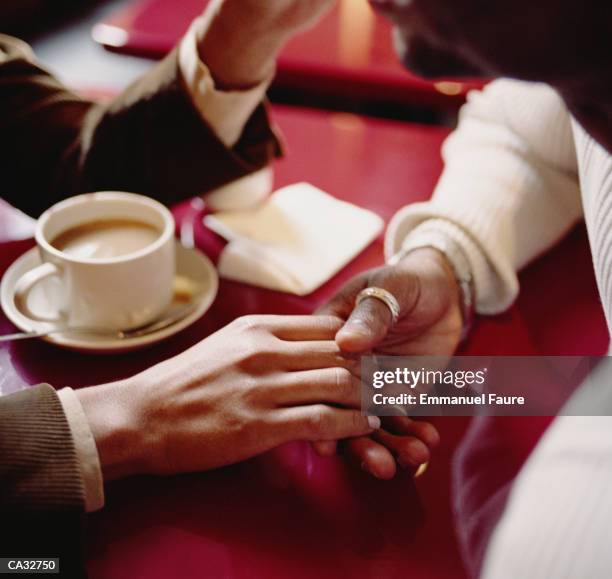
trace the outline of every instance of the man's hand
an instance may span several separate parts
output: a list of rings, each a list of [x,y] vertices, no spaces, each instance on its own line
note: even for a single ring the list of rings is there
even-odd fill
[[[198,33],[198,51],[201,59],[208,67],[218,87],[226,90],[250,88],[270,78],[274,73],[276,59],[288,40],[295,34],[313,25],[333,3],[333,0],[213,0],[206,9],[203,27]]]
[[[458,286],[451,267],[442,254],[434,249],[425,248],[410,252],[398,265],[386,266],[363,273],[352,280],[327,304],[317,313],[336,316],[347,321],[336,337],[337,344],[346,352],[363,353],[373,350],[380,354],[403,356],[436,355],[451,355],[459,344],[462,328],[462,319]],[[378,299],[366,299],[355,307],[355,301],[359,292],[368,287],[377,287],[385,289],[395,296],[400,306],[400,317],[393,327],[390,309]]]
[[[142,473],[168,474],[211,469],[243,460],[287,442],[297,440],[330,440],[369,434],[381,424],[377,418],[363,416],[360,411],[360,380],[353,375],[359,371],[358,362],[344,357],[333,339],[343,322],[333,317],[252,316],[239,319],[180,355],[131,378],[107,385],[82,389],[77,392],[97,444],[105,480]]]
[[[335,337],[342,351],[365,354],[372,351],[380,354],[404,356],[444,356],[453,354],[460,341],[462,325],[459,291],[451,266],[440,252],[432,249],[420,249],[412,252],[396,265],[384,267],[366,272],[350,281],[319,313],[339,317],[347,321]],[[404,466],[415,467],[429,460],[430,450],[438,441],[437,433],[431,424],[400,417],[383,419],[384,431],[379,431],[370,437],[361,437],[347,442],[347,453],[377,478],[392,478],[396,471],[395,457]],[[355,307],[355,300],[360,291],[368,287],[379,287],[391,292],[397,299],[401,308],[399,320],[393,326],[391,313],[385,304],[375,299],[366,299]],[[335,451],[335,443],[315,443],[315,448],[320,454],[329,455]]]

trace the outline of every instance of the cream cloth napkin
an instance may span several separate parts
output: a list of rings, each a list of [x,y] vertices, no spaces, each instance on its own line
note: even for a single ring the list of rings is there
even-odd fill
[[[33,236],[35,231],[36,221],[5,202],[0,197],[0,242],[11,241],[28,238]]]
[[[253,211],[243,212],[223,212],[205,217],[205,224],[229,242],[222,252],[218,266],[220,275],[226,278],[298,295],[308,295],[332,277],[375,239],[382,231],[385,223],[379,216],[369,211],[337,199],[307,183],[298,183],[279,190],[272,194],[265,203]]]

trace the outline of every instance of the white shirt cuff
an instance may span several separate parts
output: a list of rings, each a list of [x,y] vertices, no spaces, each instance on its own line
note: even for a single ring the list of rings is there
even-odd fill
[[[222,142],[229,148],[233,147],[239,140],[246,124],[257,107],[263,100],[272,77],[265,80],[251,89],[236,91],[223,91],[216,89],[213,79],[207,66],[200,60],[197,49],[196,31],[206,29],[209,25],[205,15],[195,20],[181,42],[179,49],[179,67],[194,104],[205,122],[211,127]]]
[[[507,272],[503,276],[489,260],[484,250],[464,228],[445,216],[435,214],[444,212],[427,203],[409,205],[396,214],[388,226],[385,242],[385,252],[387,260],[397,253],[406,243],[410,244],[416,237],[443,236],[449,239],[460,247],[469,263],[473,280],[475,295],[475,309],[477,313],[487,315],[501,313],[510,307],[518,294],[518,281],[514,272]]]
[[[84,487],[86,512],[94,512],[104,507],[104,490],[101,466],[96,444],[87,419],[79,399],[71,388],[63,388],[58,395],[68,421],[76,451]]]

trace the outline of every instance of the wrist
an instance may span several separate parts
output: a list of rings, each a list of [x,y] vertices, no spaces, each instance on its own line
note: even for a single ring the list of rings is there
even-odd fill
[[[389,265],[403,265],[410,261],[413,265],[420,261],[427,260],[435,262],[444,274],[445,286],[451,290],[453,298],[452,305],[459,309],[462,322],[461,340],[465,339],[472,326],[475,310],[475,286],[470,264],[460,246],[451,239],[444,236],[435,236],[431,238],[416,238],[410,243],[405,243],[403,248],[389,260]]]
[[[430,247],[420,247],[407,252],[395,261],[393,267],[400,271],[405,270],[408,274],[426,278],[430,284],[430,292],[435,291],[437,295],[442,296],[448,307],[456,310],[459,317],[463,320],[462,299],[462,291],[452,264],[444,252],[436,248]]]
[[[263,2],[259,0],[212,0],[210,9],[214,12],[221,23],[226,24],[226,32],[235,31],[241,36],[245,34],[255,34],[257,38],[262,37],[278,38],[286,41],[301,27],[299,22],[293,22],[288,11],[284,8],[278,10],[273,2]]]
[[[222,90],[247,90],[270,79],[275,71],[276,59],[290,36],[290,32],[271,19],[260,16],[234,2],[225,2],[201,19],[196,31],[196,45],[199,58],[208,68],[217,87]]]
[[[86,416],[95,441],[105,482],[146,472],[147,450],[138,415],[138,398],[137,389],[131,379],[107,384],[80,389],[76,392]]]

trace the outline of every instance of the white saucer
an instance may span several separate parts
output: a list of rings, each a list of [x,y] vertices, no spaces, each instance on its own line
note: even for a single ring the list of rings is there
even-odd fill
[[[106,353],[138,349],[158,342],[179,332],[199,319],[212,305],[218,290],[218,275],[212,262],[203,254],[197,250],[184,248],[178,241],[175,246],[176,254],[177,275],[184,276],[196,284],[198,291],[192,298],[195,307],[193,311],[172,325],[147,335],[121,339],[90,334],[76,333],[54,334],[41,339],[59,346],[79,351]],[[0,304],[7,317],[22,331],[27,332],[47,329],[49,324],[34,321],[24,316],[16,309],[13,298],[15,284],[22,275],[40,264],[39,252],[36,246],[18,258],[6,271],[0,284]],[[42,286],[46,282],[42,282],[31,291],[30,304],[34,311],[53,315],[54,306],[49,303]],[[185,302],[174,301],[167,313],[172,313],[173,308],[185,307]]]

